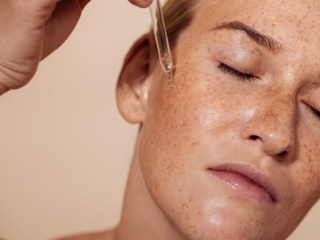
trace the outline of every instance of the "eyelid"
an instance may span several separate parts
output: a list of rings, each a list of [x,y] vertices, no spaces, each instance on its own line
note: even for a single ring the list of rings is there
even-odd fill
[[[220,61],[219,64],[218,68],[222,71],[227,74],[233,75],[239,78],[244,81],[250,81],[254,80],[259,79],[256,75],[256,73],[252,72],[243,72],[239,70],[235,69],[235,68],[228,65],[223,62]]]
[[[315,108],[310,106],[311,111],[316,115],[316,117],[320,118],[320,111]]]
[[[304,102],[314,115],[319,119],[320,119],[320,107],[315,107],[318,106],[319,106],[319,102],[313,101],[315,100],[308,99],[308,102]]]

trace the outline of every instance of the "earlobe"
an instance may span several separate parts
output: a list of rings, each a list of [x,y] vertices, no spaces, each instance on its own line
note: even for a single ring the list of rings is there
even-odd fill
[[[116,90],[117,102],[118,108],[121,114],[125,120],[131,123],[141,123],[144,121],[148,96],[149,83],[148,80],[149,72],[150,68],[152,43],[152,35],[148,34],[143,36],[132,46],[125,59],[122,70],[119,77]]]

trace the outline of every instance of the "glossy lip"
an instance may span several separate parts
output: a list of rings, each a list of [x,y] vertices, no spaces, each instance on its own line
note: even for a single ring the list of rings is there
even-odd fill
[[[251,182],[264,190],[269,194],[271,199],[274,204],[278,201],[276,188],[274,184],[272,182],[269,177],[268,177],[264,174],[256,170],[256,168],[252,166],[247,164],[233,163],[228,163],[220,165],[219,165],[215,167],[209,167],[208,170],[214,172],[226,172],[237,174],[245,178]]]

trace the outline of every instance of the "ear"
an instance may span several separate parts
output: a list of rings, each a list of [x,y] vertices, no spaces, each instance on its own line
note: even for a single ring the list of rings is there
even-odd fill
[[[125,120],[131,123],[142,123],[145,117],[148,97],[149,83],[148,79],[152,57],[151,51],[154,39],[151,34],[148,34],[143,36],[132,46],[125,59],[122,70],[119,77],[116,89],[116,93],[118,109]]]

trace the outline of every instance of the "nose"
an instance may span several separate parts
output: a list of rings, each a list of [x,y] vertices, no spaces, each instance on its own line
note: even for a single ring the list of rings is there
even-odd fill
[[[268,105],[253,112],[241,128],[241,135],[242,139],[253,142],[261,146],[261,150],[266,154],[279,160],[290,159],[294,154],[296,123],[295,103],[286,103],[283,101],[275,101],[271,104],[264,104]]]

